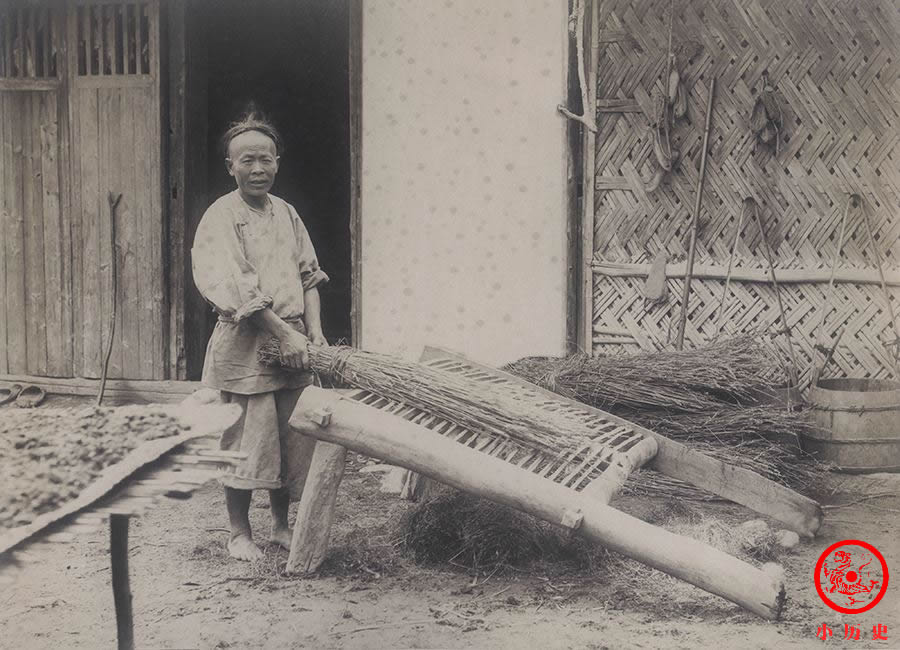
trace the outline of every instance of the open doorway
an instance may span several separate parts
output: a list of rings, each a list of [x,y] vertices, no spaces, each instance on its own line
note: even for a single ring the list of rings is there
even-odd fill
[[[235,186],[226,172],[218,140],[230,122],[240,117],[252,103],[275,123],[285,144],[273,193],[295,206],[308,229],[323,268],[332,280],[321,289],[323,327],[330,342],[351,340],[351,188],[349,51],[350,47],[350,0],[205,0],[193,6],[203,18],[194,23],[203,33],[205,72],[206,137],[207,171],[206,206]],[[208,317],[186,321],[186,326],[205,330],[185,339],[205,343],[215,323],[215,316],[207,311]],[[188,376],[198,379],[203,356],[196,350],[188,356]],[[192,236],[202,213],[188,215],[188,236]]]

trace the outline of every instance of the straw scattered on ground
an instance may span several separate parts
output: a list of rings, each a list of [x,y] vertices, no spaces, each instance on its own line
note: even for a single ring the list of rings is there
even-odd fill
[[[582,569],[592,570],[599,566],[606,552],[598,546],[589,544],[559,528],[509,507],[448,488],[441,488],[436,494],[422,503],[415,505],[399,523],[399,531],[403,536],[405,548],[419,564],[450,564],[475,572],[529,567],[536,562],[570,563]]]
[[[420,564],[448,564],[480,574],[509,569],[534,569],[537,565],[542,570],[572,570],[582,573],[615,572],[627,563],[631,572],[634,562],[550,524],[505,506],[448,488],[442,488],[434,497],[414,506],[398,524],[398,532],[405,538],[405,549]],[[736,557],[755,563],[777,560],[782,551],[775,542],[775,532],[766,527],[738,526],[668,500],[644,518],[679,535],[696,539]]]

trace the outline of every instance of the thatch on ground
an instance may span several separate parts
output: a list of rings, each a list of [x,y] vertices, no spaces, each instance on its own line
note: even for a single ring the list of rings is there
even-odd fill
[[[592,568],[605,553],[599,548],[572,537],[559,528],[509,507],[501,505],[448,488],[441,488],[434,496],[412,508],[401,523],[401,531],[405,538],[405,546],[417,562],[428,564],[452,563],[461,567],[472,569],[509,566],[523,568],[537,561],[572,562],[580,567]]]
[[[615,570],[614,565],[633,562],[570,534],[562,529],[508,507],[442,486],[434,496],[414,506],[398,523],[397,537],[405,540],[405,548],[419,564],[452,564],[460,568],[482,574],[511,567],[517,569],[539,566],[542,570],[570,568],[577,571],[592,573],[603,570]],[[744,560],[758,562],[776,559],[780,551],[774,541],[774,532],[767,529],[764,534],[703,514],[693,508],[668,500],[644,518],[679,534],[696,539]]]

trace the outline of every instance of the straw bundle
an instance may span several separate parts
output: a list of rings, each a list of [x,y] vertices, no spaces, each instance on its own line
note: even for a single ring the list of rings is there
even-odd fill
[[[662,352],[610,357],[526,358],[508,365],[508,371],[552,391],[608,411],[668,437],[689,444],[691,448],[728,463],[748,469],[781,484],[805,492],[816,487],[828,469],[783,441],[812,428],[807,415],[778,406],[753,404],[758,395],[786,382],[788,376],[784,357],[766,339],[745,335],[686,352]],[[642,471],[630,477],[625,487],[626,492],[706,499],[713,497],[691,485],[650,471]]]
[[[772,344],[760,337],[746,335],[725,340],[694,350],[651,352],[625,356],[593,357],[582,355],[561,358],[527,357],[507,366],[508,371],[549,390],[605,410],[617,408],[656,409],[674,412],[698,412],[720,407],[724,403],[750,402],[759,391],[786,384],[788,378],[784,356]]]
[[[688,352],[644,354],[633,357],[556,359],[529,358],[512,364],[508,369],[526,379],[567,396],[600,407],[664,435],[687,442],[694,448],[792,487],[807,488],[822,471],[818,466],[799,460],[796,452],[775,443],[782,436],[795,434],[808,425],[803,415],[776,407],[742,407],[736,404],[784,376],[777,358],[765,344],[746,336]],[[311,368],[327,379],[357,387],[427,412],[472,431],[497,436],[554,457],[575,452],[588,445],[595,433],[589,425],[562,412],[549,414],[516,393],[481,382],[472,382],[461,376],[389,356],[346,347],[310,347]],[[689,485],[647,472],[641,472],[641,486],[658,492],[696,497],[709,496]],[[280,365],[279,345],[275,339],[259,350],[259,360],[268,365]]]
[[[563,414],[552,415],[510,392],[484,383],[470,381],[460,376],[394,357],[347,347],[322,347],[310,346],[311,369],[324,376],[425,411],[469,430],[500,437],[554,455],[575,451],[588,445],[595,433],[585,423],[570,418],[571,426],[560,428],[559,421]],[[261,362],[271,365],[279,356],[276,340],[261,348],[258,355]]]
[[[771,440],[759,439],[747,442],[737,442],[732,432],[731,440],[724,432],[708,443],[694,437],[680,440],[692,449],[731,465],[750,470],[775,482],[803,493],[815,492],[827,473],[827,466],[819,463],[798,449],[793,450]],[[640,470],[628,477],[622,492],[629,494],[676,497],[693,500],[719,500],[717,496],[684,482],[650,470]],[[662,427],[657,427],[657,431],[674,439],[678,437]]]

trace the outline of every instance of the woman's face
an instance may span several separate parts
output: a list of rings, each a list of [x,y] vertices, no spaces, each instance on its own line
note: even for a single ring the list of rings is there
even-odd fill
[[[259,131],[247,131],[233,138],[229,144],[228,149],[227,167],[229,174],[235,178],[238,187],[243,195],[253,197],[264,198],[273,185],[278,169],[278,158],[274,141]]]

